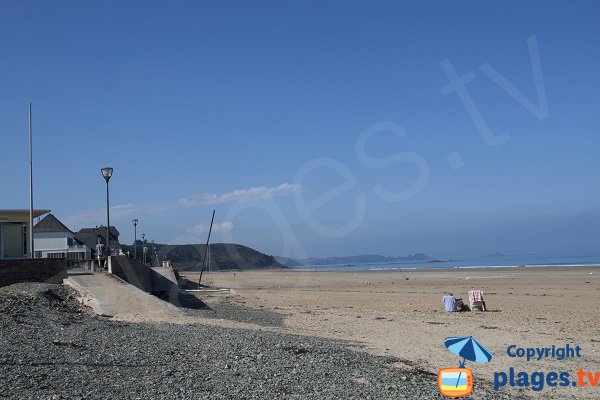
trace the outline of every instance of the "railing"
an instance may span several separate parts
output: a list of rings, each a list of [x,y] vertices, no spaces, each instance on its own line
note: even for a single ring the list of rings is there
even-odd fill
[[[90,248],[85,245],[73,245],[66,248],[41,248],[37,247],[36,246],[35,251],[58,252],[66,252],[64,251],[72,252],[76,252],[87,251],[85,250]]]
[[[83,245],[71,245],[73,246],[69,246],[68,251],[71,252],[77,252],[86,251],[86,249],[90,249],[87,246]]]

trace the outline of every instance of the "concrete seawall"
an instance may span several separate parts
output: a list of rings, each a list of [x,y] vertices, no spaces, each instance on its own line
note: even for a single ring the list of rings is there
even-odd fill
[[[96,314],[118,319],[143,322],[169,322],[184,316],[177,307],[154,296],[132,285],[113,275],[103,272],[94,272],[81,270],[77,272],[72,271],[64,283],[74,288],[79,294],[79,299],[83,304],[92,308]]]
[[[177,303],[179,296],[179,287],[176,275],[171,265],[166,261],[162,267],[149,267],[139,263],[132,259],[126,256],[113,256],[110,260],[110,271],[116,276],[143,291],[155,295],[172,302]]]
[[[63,259],[51,259],[45,258],[43,259],[27,259],[5,260],[0,260],[0,286],[5,286],[20,282],[34,282],[61,283],[67,276],[67,270],[69,267],[68,261]]]

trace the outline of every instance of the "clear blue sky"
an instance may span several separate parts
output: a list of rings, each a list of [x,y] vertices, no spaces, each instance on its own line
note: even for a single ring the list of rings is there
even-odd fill
[[[35,208],[49,208],[73,230],[105,223],[105,187],[99,169],[107,164],[115,168],[111,184],[112,219],[125,243],[133,241],[132,217],[140,218],[139,231],[160,243],[204,242],[212,208],[217,209],[215,241],[235,241],[272,254],[302,257],[378,253],[392,256],[421,251],[440,258],[480,256],[494,250],[509,254],[544,253],[587,253],[596,251],[600,242],[600,121],[599,117],[600,69],[600,2],[590,1],[541,3],[529,2],[436,2],[296,1],[290,2],[2,1],[0,10],[0,208],[28,208],[27,133],[27,104],[31,100],[34,110]],[[450,80],[446,65],[462,78],[470,102],[448,87]]]

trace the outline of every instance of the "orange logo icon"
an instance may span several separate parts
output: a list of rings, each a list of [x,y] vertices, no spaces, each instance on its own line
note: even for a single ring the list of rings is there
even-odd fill
[[[461,397],[469,395],[473,389],[473,379],[472,370],[465,368],[445,368],[438,371],[438,386],[441,394],[448,397]]]

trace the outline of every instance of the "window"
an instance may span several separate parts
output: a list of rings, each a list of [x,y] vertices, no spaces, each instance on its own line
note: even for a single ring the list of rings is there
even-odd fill
[[[81,252],[69,252],[68,255],[68,259],[73,260],[83,260],[85,257],[85,253]]]
[[[26,257],[27,255],[27,250],[29,246],[28,241],[28,236],[27,225],[23,225],[23,256]]]
[[[49,258],[60,259],[65,258],[65,253],[61,253],[63,252],[59,253],[48,253],[47,257]]]
[[[24,246],[26,242],[24,238],[24,226],[21,224],[8,223],[2,225],[3,231],[4,257],[9,258],[21,258],[27,253]]]

